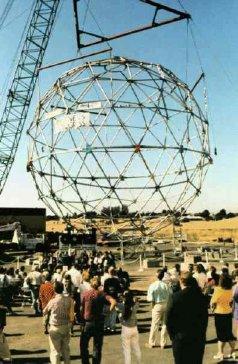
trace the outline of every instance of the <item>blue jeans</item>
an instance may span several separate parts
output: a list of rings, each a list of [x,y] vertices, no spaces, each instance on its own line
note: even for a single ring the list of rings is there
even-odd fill
[[[111,330],[115,330],[117,317],[117,312],[114,308],[111,312],[109,309],[109,305],[108,308],[108,310],[106,314],[104,325],[104,327],[105,329],[110,328]]]

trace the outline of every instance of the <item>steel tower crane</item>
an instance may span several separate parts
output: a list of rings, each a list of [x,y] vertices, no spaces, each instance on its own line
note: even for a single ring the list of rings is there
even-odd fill
[[[25,123],[38,76],[39,72],[39,68],[42,64],[43,59],[48,43],[57,12],[60,0],[35,0],[33,14],[28,27],[16,70],[9,90],[7,99],[0,122],[0,193],[2,192],[13,163],[15,158],[16,153],[22,132]]]

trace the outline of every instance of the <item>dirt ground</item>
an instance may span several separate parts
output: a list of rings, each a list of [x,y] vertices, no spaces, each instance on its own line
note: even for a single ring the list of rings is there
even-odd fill
[[[9,344],[12,354],[14,364],[49,363],[49,353],[48,336],[43,334],[42,321],[41,317],[33,317],[33,311],[29,305],[25,307],[16,307],[13,309],[17,311],[18,316],[14,317],[8,317],[6,331]],[[145,344],[148,340],[150,325],[150,306],[146,301],[146,291],[150,283],[154,280],[156,268],[151,268],[147,269],[142,272],[138,272],[138,266],[128,265],[124,267],[130,272],[132,279],[132,283],[131,288],[137,290],[140,297],[140,308],[138,316],[138,324],[140,335],[140,344],[142,352],[143,364],[173,364],[173,359],[170,341],[167,346],[163,351],[158,347],[151,349],[145,348]],[[113,364],[111,363],[123,364],[122,352],[120,338],[120,327],[118,326],[116,334],[110,335],[104,337],[103,354],[102,364]],[[216,339],[213,319],[212,315],[209,319],[209,327],[207,333],[207,342],[204,360],[204,364],[215,363],[213,356],[216,352]],[[79,350],[79,338],[80,334],[77,325],[75,336],[71,338],[71,355],[72,363],[80,363]],[[225,361],[222,363],[229,363]]]

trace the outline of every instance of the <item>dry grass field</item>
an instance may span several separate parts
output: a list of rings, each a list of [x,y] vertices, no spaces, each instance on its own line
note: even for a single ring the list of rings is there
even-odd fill
[[[219,238],[231,238],[238,242],[238,217],[216,221],[193,221],[187,222],[182,224],[182,233],[186,234],[188,241],[206,241],[211,242],[216,240]],[[56,231],[63,232],[65,228],[65,223],[61,221],[47,221],[47,231]],[[156,232],[155,235],[156,238],[168,238],[172,236],[172,227],[171,225]],[[77,220],[72,221],[78,229],[82,224],[78,218]],[[118,229],[120,229],[120,225],[123,224],[122,218],[118,223]],[[159,222],[153,221],[153,224],[155,224]],[[105,226],[102,230],[106,230]]]

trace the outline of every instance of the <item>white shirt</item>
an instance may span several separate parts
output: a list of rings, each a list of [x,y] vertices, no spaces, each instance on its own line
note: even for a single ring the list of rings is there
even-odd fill
[[[35,285],[40,286],[40,285],[42,282],[42,274],[40,272],[36,271],[33,271],[29,273],[28,277],[30,278],[32,286],[33,285]]]
[[[193,274],[193,276],[197,281],[198,284],[201,289],[205,289],[204,288],[208,281],[207,276],[206,274],[202,272],[201,273],[197,273],[197,272]]]
[[[86,291],[91,289],[92,288],[89,282],[83,281],[80,285],[78,291],[80,294],[81,294]]]
[[[104,284],[105,280],[111,277],[109,273],[104,273],[102,277],[101,278],[101,285],[104,286]]]
[[[78,288],[79,288],[82,281],[82,277],[81,272],[76,269],[77,268],[72,267],[66,274],[71,276],[71,280],[74,286]]]
[[[60,273],[55,272],[53,275],[53,281],[63,282],[62,281],[62,274]]]

